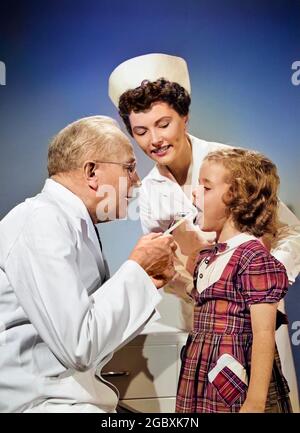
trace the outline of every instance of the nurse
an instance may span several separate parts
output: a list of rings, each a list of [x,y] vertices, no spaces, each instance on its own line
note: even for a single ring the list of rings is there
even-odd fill
[[[127,60],[115,68],[109,79],[109,95],[113,103],[117,107],[129,133],[135,140],[146,155],[154,161],[155,165],[148,175],[143,180],[143,185],[140,191],[140,215],[143,232],[148,233],[164,230],[182,213],[194,216],[192,202],[192,191],[198,184],[198,175],[201,164],[208,152],[228,148],[225,144],[206,141],[193,136],[187,131],[191,90],[188,68],[184,58],[163,54],[148,54]],[[173,234],[180,247],[176,267],[178,274],[164,290],[179,295],[183,309],[183,325],[186,329],[190,329],[192,308],[188,307],[190,300],[188,294],[192,288],[192,279],[186,268],[187,257],[193,255],[195,250],[203,243],[204,233],[199,232],[189,223],[175,230]],[[271,247],[271,252],[286,268],[291,285],[300,271],[300,221],[281,201],[279,212],[280,221],[282,226],[277,242],[271,244],[269,240],[263,240]],[[299,411],[297,384],[287,326],[281,326],[277,333],[277,341],[284,372],[289,382],[294,413]],[[213,232],[207,239],[214,240]]]

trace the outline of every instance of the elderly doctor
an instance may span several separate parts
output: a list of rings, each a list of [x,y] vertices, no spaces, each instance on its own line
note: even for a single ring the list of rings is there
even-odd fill
[[[49,176],[41,193],[15,207],[0,223],[0,412],[114,412],[118,401],[117,391],[100,377],[101,367],[112,357],[112,352],[139,333],[156,315],[155,309],[161,297],[157,289],[174,276],[173,255],[176,246],[171,236],[150,235],[142,237],[128,258],[111,279],[95,223],[106,221],[115,213],[115,218],[122,218],[126,212],[127,202],[139,180],[135,167],[135,158],[131,144],[113,120],[99,115],[79,120],[69,125],[57,134],[49,145],[48,166]],[[101,186],[113,188],[119,200],[114,205],[102,202],[108,195],[101,192]],[[106,211],[110,205],[109,218]],[[117,239],[114,244],[117,249]]]
[[[190,299],[188,295],[193,285],[191,276],[186,269],[187,256],[193,255],[203,244],[205,234],[192,225],[194,214],[192,203],[192,191],[198,184],[199,169],[204,158],[208,152],[228,147],[224,144],[202,140],[189,134],[187,130],[191,89],[188,69],[185,60],[179,57],[162,54],[148,54],[127,60],[115,68],[109,79],[109,95],[113,103],[117,107],[130,135],[134,138],[144,153],[154,161],[155,165],[148,175],[143,179],[143,185],[140,191],[141,224],[145,233],[164,230],[181,214],[191,214],[190,223],[183,224],[172,233],[180,247],[176,264],[177,276],[164,288],[165,292],[174,293],[179,297],[183,316],[177,322],[183,328],[189,329],[192,318],[192,308],[189,303]],[[271,253],[286,267],[290,283],[294,282],[300,270],[300,223],[296,216],[281,202],[279,212],[282,227],[277,242],[272,245]],[[287,326],[281,326],[277,332],[277,342],[284,373],[289,383],[294,413],[299,411],[297,384]],[[214,240],[214,234],[210,234],[209,240]]]

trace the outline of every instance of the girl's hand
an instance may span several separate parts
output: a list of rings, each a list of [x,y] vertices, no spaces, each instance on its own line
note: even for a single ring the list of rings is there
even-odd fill
[[[258,404],[245,401],[240,410],[239,413],[264,413],[265,409],[265,406],[263,405]]]

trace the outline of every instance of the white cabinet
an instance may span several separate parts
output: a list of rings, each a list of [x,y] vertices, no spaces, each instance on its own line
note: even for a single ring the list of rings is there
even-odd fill
[[[138,336],[121,349],[115,353],[111,361],[102,369],[102,376],[107,380],[114,384],[118,389],[120,394],[120,406],[128,410],[142,412],[152,412],[156,413],[163,412],[174,412],[178,379],[180,368],[180,352],[186,340],[187,334],[175,328],[158,323],[154,323],[142,334]]]

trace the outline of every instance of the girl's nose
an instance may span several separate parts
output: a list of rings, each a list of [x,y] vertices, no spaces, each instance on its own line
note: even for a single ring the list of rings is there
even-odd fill
[[[197,196],[197,189],[194,189],[192,192],[193,202],[194,206],[196,204]]]
[[[192,192],[193,199],[193,203],[199,210],[203,210],[204,206],[204,189],[203,185],[198,185]]]

